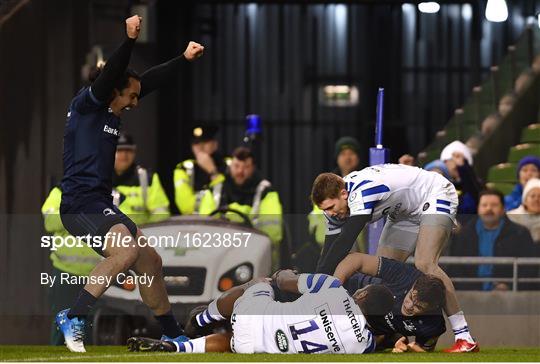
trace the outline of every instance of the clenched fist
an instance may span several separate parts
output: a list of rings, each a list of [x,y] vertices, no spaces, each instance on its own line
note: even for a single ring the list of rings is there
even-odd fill
[[[189,61],[191,61],[201,56],[203,56],[202,55],[204,51],[204,47],[200,44],[192,41],[190,41],[184,53],[184,57]]]
[[[137,39],[138,36],[140,31],[140,27],[142,22],[142,18],[138,15],[134,15],[126,19],[125,24],[126,22],[126,32],[128,37],[132,39]]]

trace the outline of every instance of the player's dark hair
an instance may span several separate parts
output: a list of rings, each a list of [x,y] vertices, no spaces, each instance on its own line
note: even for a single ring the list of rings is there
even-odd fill
[[[446,302],[445,295],[446,290],[444,284],[441,279],[433,275],[427,274],[422,274],[415,282],[413,288],[416,292],[416,296],[418,301],[428,304],[428,311],[430,312],[438,310],[444,307]]]
[[[116,81],[113,87],[119,91],[125,88],[129,85],[129,79],[132,78],[136,80],[140,81],[141,77],[134,69],[128,68],[124,73],[121,78]],[[90,70],[88,78],[90,83],[92,83],[98,78],[101,73],[103,69],[102,67],[94,67]]]
[[[504,206],[504,196],[502,192],[498,190],[494,189],[483,189],[479,194],[478,201],[480,201],[481,197],[484,196],[497,196],[499,199],[502,205]]]
[[[384,316],[389,313],[394,305],[395,301],[395,297],[387,287],[383,285],[379,284],[375,284],[365,287],[365,295],[359,304],[359,306],[364,316],[369,317],[380,317]]]
[[[315,180],[312,187],[311,195],[311,199],[314,204],[317,205],[321,204],[325,199],[330,198],[334,198],[338,197],[341,190],[345,188],[345,184],[342,178],[336,174],[330,173],[321,173]]]
[[[251,158],[254,162],[256,160],[255,159],[252,152],[249,148],[241,146],[234,149],[233,154],[232,152],[232,157],[241,161],[246,161]]]

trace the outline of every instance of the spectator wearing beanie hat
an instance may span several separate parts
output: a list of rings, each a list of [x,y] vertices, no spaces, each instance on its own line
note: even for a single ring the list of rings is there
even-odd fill
[[[345,136],[338,139],[335,145],[335,155],[337,166],[333,173],[334,173],[343,177],[352,172],[359,169],[360,161],[359,154],[360,156],[360,144],[357,139],[349,136]]]
[[[517,208],[521,205],[522,201],[523,188],[530,179],[535,178],[540,178],[540,158],[533,156],[526,156],[519,161],[517,168],[517,174],[518,182],[515,186],[511,193],[505,196],[505,208],[507,211],[512,210]]]
[[[521,205],[516,209],[509,211],[508,214],[509,219],[528,228],[535,243],[540,243],[540,179],[536,178],[533,178],[528,181],[523,190]]]
[[[476,214],[477,206],[479,198],[479,194],[483,187],[472,168],[473,163],[473,159],[471,151],[465,144],[460,141],[456,140],[446,146],[441,152],[440,159],[446,167],[447,173],[450,178],[445,175],[454,185],[458,193],[459,199],[458,214]]]

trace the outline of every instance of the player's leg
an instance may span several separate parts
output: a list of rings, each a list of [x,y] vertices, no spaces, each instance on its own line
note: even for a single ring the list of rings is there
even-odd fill
[[[453,283],[446,273],[442,270],[438,264],[441,253],[449,239],[454,223],[451,217],[443,214],[423,215],[417,241],[415,255],[415,266],[424,273],[429,274],[433,274],[442,280],[446,289],[446,304],[444,310],[452,326],[456,341],[456,345],[450,349],[451,352],[478,351],[478,345],[471,336],[463,313],[460,309]]]
[[[164,339],[176,339],[180,341],[187,340],[182,329],[176,320],[172,311],[162,274],[162,260],[159,254],[151,247],[147,246],[146,239],[140,230],[141,229],[137,229],[137,240],[139,248],[139,253],[137,258],[133,265],[135,272],[140,275],[144,274],[153,277],[153,282],[146,285],[139,284],[139,292],[144,303],[151,309],[156,319],[162,327]]]
[[[382,231],[377,250],[376,255],[400,261],[404,261],[411,255],[414,250],[418,231],[418,225],[416,224],[403,221],[396,222],[388,219]]]
[[[226,332],[224,333],[213,334],[181,343],[161,340],[157,340],[148,338],[136,337],[129,338],[127,344],[129,351],[144,352],[171,352],[188,353],[231,352],[230,341],[233,334]]]
[[[233,312],[236,302],[244,293],[249,288],[258,283],[267,282],[267,278],[258,278],[239,286],[234,287],[226,291],[219,297],[210,303],[206,309],[202,310],[190,318],[190,324],[193,328],[193,332],[197,332],[197,330],[213,324],[217,322],[229,319]]]
[[[110,228],[103,254],[105,259],[99,262],[92,271],[88,277],[92,277],[83,289],[97,299],[108,289],[107,282],[103,279],[97,279],[103,277],[108,279],[114,279],[119,273],[127,271],[134,263],[137,259],[139,254],[139,248],[129,229],[123,224],[115,224]],[[75,310],[69,313],[74,316],[85,314]],[[122,246],[114,242],[122,242]]]
[[[116,220],[102,221],[103,215],[93,221],[96,223],[102,222],[101,227],[93,231],[94,235],[106,236],[105,245],[105,250],[99,249],[100,253],[106,258],[98,263],[89,276],[88,282],[79,293],[71,308],[60,311],[56,317],[56,322],[63,335],[67,346],[70,351],[79,352],[85,352],[84,343],[86,318],[98,299],[105,291],[108,287],[108,282],[111,282],[118,273],[125,271],[134,263],[138,256],[138,247],[129,229],[124,224],[118,223],[113,223],[118,221]],[[112,234],[107,235],[99,233],[100,228],[105,229]],[[125,246],[120,246],[112,241],[122,241]],[[95,227],[100,225],[93,224]]]
[[[442,280],[446,288],[446,301],[445,312],[449,317],[459,311],[459,305],[456,298],[455,289],[451,280],[438,264],[441,253],[448,241],[453,224],[450,218],[443,215],[429,215],[425,218],[423,218],[418,235],[415,254],[415,267],[426,274],[431,274],[436,276]]]

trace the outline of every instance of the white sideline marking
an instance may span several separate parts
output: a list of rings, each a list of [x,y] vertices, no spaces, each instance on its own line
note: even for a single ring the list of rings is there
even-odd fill
[[[176,353],[164,353],[155,352],[151,353],[131,353],[121,354],[83,355],[72,355],[58,356],[47,358],[40,357],[20,359],[16,359],[0,360],[0,362],[54,362],[60,360],[92,359],[107,358],[112,358],[139,357],[159,355],[167,356]]]

